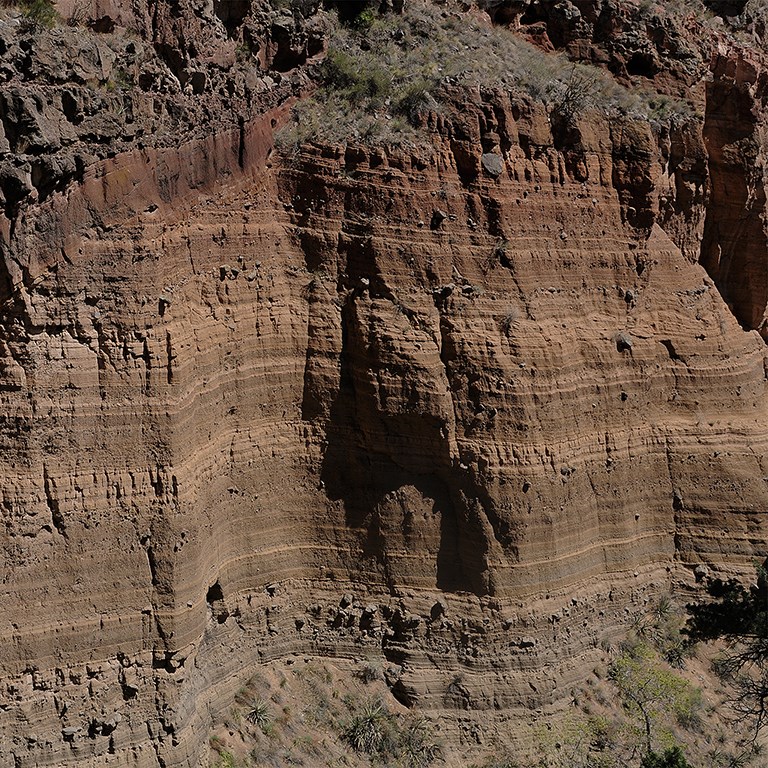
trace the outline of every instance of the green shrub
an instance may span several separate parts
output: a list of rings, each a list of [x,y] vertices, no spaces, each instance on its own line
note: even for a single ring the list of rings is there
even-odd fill
[[[368,58],[356,58],[342,50],[330,48],[321,68],[324,83],[327,89],[338,92],[351,103],[360,104],[366,100],[381,100],[388,94],[391,84],[391,80],[386,70]]]
[[[321,66],[321,70],[324,83],[327,87],[335,89],[345,89],[352,86],[356,83],[358,76],[358,69],[355,58],[349,54],[339,49],[330,48]]]
[[[684,754],[679,746],[675,746],[666,750],[662,755],[655,752],[651,752],[645,755],[641,763],[641,768],[692,768],[685,758]]]
[[[425,768],[437,759],[441,753],[440,748],[431,737],[427,721],[423,719],[417,719],[401,731],[398,743],[398,752],[401,759],[408,768]]]
[[[552,113],[554,117],[568,123],[588,109],[594,107],[599,89],[600,71],[595,68],[579,67],[575,63],[571,69],[569,77],[562,85],[554,100],[552,107]]]
[[[236,768],[236,761],[233,754],[223,749],[219,754],[219,759],[216,765],[216,768]]]
[[[28,26],[40,28],[52,28],[57,22],[59,17],[51,0],[25,0],[19,4],[24,19]]]
[[[353,26],[360,32],[365,32],[373,26],[377,16],[375,10],[371,6],[361,11],[354,20]]]
[[[384,677],[381,669],[379,665],[372,663],[366,663],[354,674],[365,683],[370,683],[382,680]]]
[[[684,619],[681,613],[676,611],[670,599],[663,595],[656,604],[652,606],[649,614],[638,616],[634,623],[633,628],[638,637],[651,643],[656,650],[663,656],[670,665],[679,669],[684,667],[686,658],[690,656],[696,643],[683,633]]]
[[[663,665],[657,652],[645,642],[638,641],[631,645],[627,645],[620,656],[612,664],[609,673],[620,693],[625,707],[637,720],[637,736],[644,741],[646,755],[653,751],[653,744],[658,740],[669,742],[671,738],[669,727],[671,717],[686,728],[698,724],[702,703],[701,691]]]
[[[421,115],[427,110],[434,109],[438,106],[430,91],[432,84],[424,78],[420,78],[405,87],[404,92],[397,99],[395,105],[395,111],[405,117],[412,126],[419,127]]]
[[[503,316],[499,322],[501,330],[504,335],[509,336],[511,333],[515,323],[518,319],[519,315],[513,308]]]

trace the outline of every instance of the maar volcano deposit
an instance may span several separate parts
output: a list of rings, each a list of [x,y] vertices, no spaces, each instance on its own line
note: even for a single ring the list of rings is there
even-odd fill
[[[0,595],[0,765],[198,766],[206,764],[210,729],[256,666],[296,654],[333,660],[377,656],[393,666],[387,682],[399,702],[442,718],[447,746],[470,755],[536,712],[563,704],[592,667],[602,641],[620,637],[632,615],[663,591],[693,589],[695,567],[742,573],[766,551],[768,242],[764,166],[768,86],[763,15],[755,2],[729,11],[692,1],[678,14],[618,0],[419,4],[373,10],[372,31],[421,17],[454,20],[488,40],[526,40],[527,60],[564,63],[560,89],[536,98],[519,83],[441,76],[415,101],[405,133],[307,137],[277,149],[274,137],[297,131],[292,116],[329,88],[326,66],[345,20],[318,3],[95,2],[84,7],[61,3],[50,29],[22,6],[0,10],[0,417],[3,578]],[[564,99],[576,71],[558,50],[652,102],[687,98],[686,111],[601,110],[595,89],[571,109]],[[500,53],[467,43],[470,59]],[[385,99],[371,114],[392,121]]]

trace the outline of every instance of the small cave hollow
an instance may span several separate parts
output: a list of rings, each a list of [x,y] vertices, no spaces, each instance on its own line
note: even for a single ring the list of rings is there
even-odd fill
[[[223,591],[218,580],[208,589],[206,596],[206,601],[210,607],[213,618],[220,624],[224,623],[230,615],[225,603]]]
[[[748,0],[703,0],[703,4],[711,11],[722,18],[738,16],[743,13]]]
[[[230,39],[235,38],[239,29],[250,11],[250,4],[249,0],[214,0],[214,13],[224,25]]]
[[[544,7],[541,3],[531,3],[526,9],[520,18],[520,24],[525,26],[548,21],[548,9]]]
[[[335,2],[326,2],[326,7],[335,7],[338,13],[339,18],[342,23],[348,24],[354,22],[361,13],[369,7],[368,0],[335,0]]]
[[[647,78],[653,78],[658,72],[658,68],[653,58],[650,54],[637,52],[632,55],[626,64],[627,73],[631,76],[639,76]]]

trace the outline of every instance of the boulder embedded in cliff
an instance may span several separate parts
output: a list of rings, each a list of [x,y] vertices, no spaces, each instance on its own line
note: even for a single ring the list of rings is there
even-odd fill
[[[616,345],[618,352],[632,351],[634,343],[631,335],[626,332],[619,332],[615,338]]]
[[[504,169],[504,165],[502,157],[495,153],[484,153],[481,158],[481,163],[484,171],[494,178],[499,178],[502,174]]]

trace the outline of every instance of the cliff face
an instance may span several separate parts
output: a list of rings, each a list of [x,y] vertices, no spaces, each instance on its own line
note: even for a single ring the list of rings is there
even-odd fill
[[[766,73],[757,62],[741,57],[734,60],[720,53],[714,61],[715,78],[708,86],[708,118],[704,127],[704,137],[707,142],[712,201],[705,226],[702,248],[702,263],[716,280],[722,294],[736,316],[746,329],[759,329],[762,336],[767,336],[765,316],[768,301],[768,286],[764,271],[765,254],[768,249],[768,233],[765,226],[764,119],[768,88]]]
[[[703,118],[652,130],[644,121],[585,114],[554,130],[544,106],[507,92],[456,92],[449,110],[425,116],[431,150],[307,145],[290,161],[273,152],[274,131],[287,121],[291,99],[309,86],[301,65],[318,52],[315,32],[296,21],[263,24],[215,6],[218,39],[190,27],[203,19],[159,5],[132,16],[150,46],[136,60],[137,71],[160,73],[146,91],[87,93],[110,73],[85,74],[71,90],[76,109],[68,120],[64,87],[10,77],[4,100],[1,341],[3,576],[0,639],[0,760],[3,765],[199,765],[211,717],[226,708],[252,665],[294,653],[342,658],[381,654],[401,671],[389,682],[399,700],[444,714],[456,744],[483,741],[507,718],[563,701],[602,638],[611,637],[648,595],[692,582],[694,565],[738,570],[763,552],[766,533],[766,350],[762,334],[766,307],[764,139],[765,71],[760,63],[724,52],[715,60]],[[209,84],[236,56],[232,32],[245,24],[260,59],[260,80],[245,72],[229,96]],[[138,137],[115,107],[119,140],[81,129],[95,97],[135,108]],[[127,26],[124,9],[104,7],[91,16]],[[108,61],[114,38],[97,38],[98,62]]]

